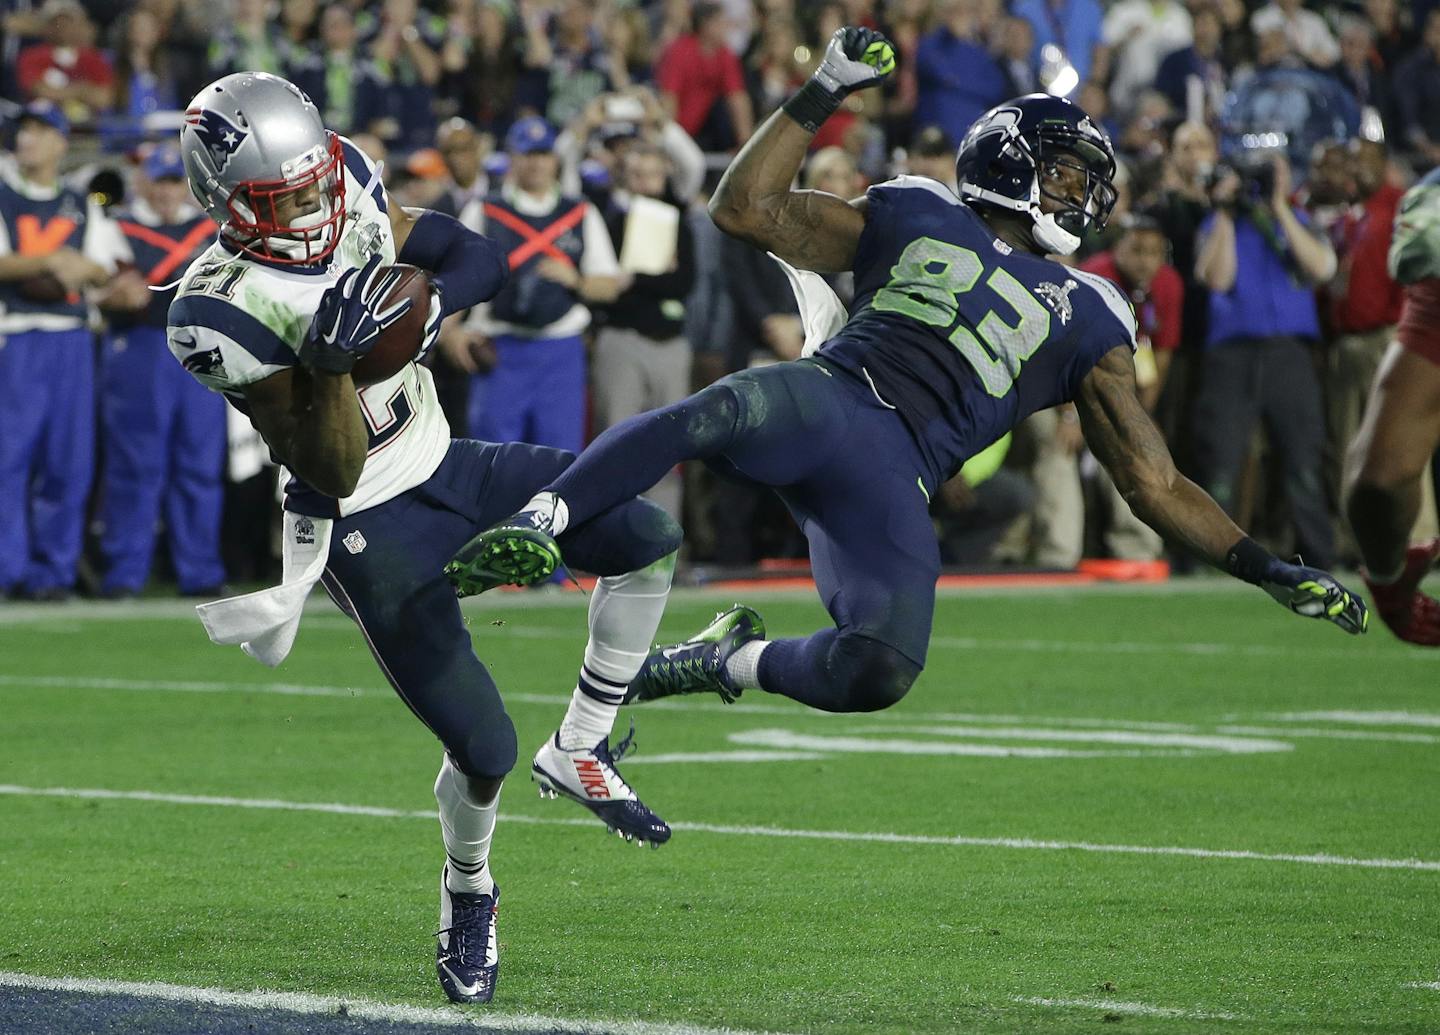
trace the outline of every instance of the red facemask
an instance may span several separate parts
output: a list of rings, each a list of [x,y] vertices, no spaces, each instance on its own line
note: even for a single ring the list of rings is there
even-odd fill
[[[332,132],[326,157],[310,169],[288,179],[268,181],[246,181],[237,186],[228,199],[229,235],[243,252],[269,262],[290,265],[314,264],[325,260],[337,247],[345,217],[345,170],[343,150],[339,137]],[[318,190],[321,218],[312,220],[307,216],[305,224],[281,224],[276,214],[286,200],[313,189]]]

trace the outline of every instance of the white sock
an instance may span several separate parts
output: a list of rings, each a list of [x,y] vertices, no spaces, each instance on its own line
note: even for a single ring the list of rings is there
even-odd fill
[[[445,848],[448,856],[447,885],[452,892],[472,894],[489,894],[495,885],[488,864],[488,856],[498,809],[499,794],[490,802],[482,804],[475,801],[469,793],[467,777],[455,768],[447,752],[435,784],[435,792]]]
[[[676,558],[673,553],[640,570],[599,579],[589,602],[589,636],[579,680],[560,730],[560,748],[592,747],[610,734],[623,696],[651,649],[669,593]]]
[[[535,495],[521,510],[534,512],[545,516],[549,522],[549,535],[556,536],[562,534],[568,526],[569,515],[567,505],[555,492],[544,491]]]
[[[744,689],[761,689],[758,674],[760,657],[764,650],[770,645],[770,641],[756,640],[745,644],[733,652],[726,661],[725,670],[727,676],[736,687]]]

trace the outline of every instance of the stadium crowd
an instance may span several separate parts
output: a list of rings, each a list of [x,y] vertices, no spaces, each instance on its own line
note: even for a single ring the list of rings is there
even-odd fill
[[[329,125],[383,163],[386,189],[404,204],[441,209],[497,239],[511,256],[515,290],[449,321],[430,359],[455,433],[579,449],[608,424],[683,396],[731,370],[798,356],[805,336],[788,282],[771,258],[715,230],[703,205],[727,159],[811,72],[833,30],[849,23],[879,28],[895,42],[900,66],[884,90],[856,94],[817,134],[804,185],[848,197],[905,172],[953,184],[953,150],[971,121],[1004,98],[1041,89],[1073,98],[1108,129],[1122,158],[1116,214],[1074,260],[1122,285],[1138,314],[1140,388],[1186,471],[1262,538],[1323,568],[1356,556],[1336,510],[1341,464],[1401,302],[1384,260],[1403,188],[1440,160],[1440,3],[1214,0],[720,0],[277,0],[0,1],[4,140],[0,171],[0,592],[36,599],[135,595],[162,564],[184,594],[215,594],[223,583],[272,576],[275,479],[247,422],[196,385],[164,345],[165,289],[214,233],[190,200],[173,142],[188,98],[215,76],[254,69],[290,77],[316,101]],[[1002,563],[1071,569],[1086,555],[1151,562],[1165,545],[1133,517],[1085,450],[1074,412],[1046,410],[967,464],[933,501],[946,562],[965,567]],[[768,557],[803,556],[803,541],[770,497],[690,469],[674,472],[653,495],[686,523],[690,563],[740,567]],[[831,284],[849,302],[847,276]]]

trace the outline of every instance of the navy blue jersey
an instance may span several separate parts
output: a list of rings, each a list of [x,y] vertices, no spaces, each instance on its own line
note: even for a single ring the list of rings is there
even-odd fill
[[[1113,284],[1101,278],[1013,248],[995,236],[983,219],[938,182],[906,175],[869,189],[866,223],[854,261],[855,299],[848,324],[820,348],[818,354],[870,383],[878,396],[904,420],[933,470],[946,477],[1033,412],[1073,399],[1086,375],[1107,352],[1120,345],[1135,347],[1135,319],[1129,302]]]
[[[0,178],[0,254],[12,253],[21,256],[48,255],[65,247],[83,250],[92,209],[82,191],[64,184],[54,191],[25,190]],[[5,330],[16,332],[34,328],[55,329],[83,326],[89,308],[80,294],[72,294],[60,300],[30,297],[20,281],[0,281],[0,312],[7,317]]]

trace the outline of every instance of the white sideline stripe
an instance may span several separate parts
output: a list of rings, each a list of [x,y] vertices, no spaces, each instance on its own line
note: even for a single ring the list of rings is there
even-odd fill
[[[562,1018],[532,1014],[466,1010],[462,1007],[447,1008],[419,1007],[351,997],[326,996],[295,992],[237,991],[162,983],[82,978],[50,978],[0,971],[0,986],[41,991],[58,991],[102,995],[124,995],[177,1003],[279,1011],[302,1014],[336,1016],[342,1007],[348,1017],[385,1022],[510,1031],[528,1031],[558,1029],[609,1035],[759,1035],[734,1028],[706,1028],[678,1024]]]
[[[1314,722],[1329,722],[1358,725],[1407,726],[1426,728],[1440,727],[1440,714],[1407,711],[1401,710],[1381,711],[1331,710],[1279,713],[1267,717],[1279,721]]]
[[[1293,745],[1281,741],[1249,737],[1217,736],[1164,732],[1149,732],[1122,730],[1081,730],[1051,729],[1040,726],[991,726],[931,725],[914,727],[894,726],[859,728],[855,732],[864,734],[877,733],[886,734],[897,733],[1005,740],[1029,740],[1130,745],[1134,746],[1190,748],[1236,754],[1280,752],[1293,750]]]
[[[1427,744],[1440,743],[1440,737],[1432,734],[1322,728],[1292,727],[1264,727],[1229,725],[1215,727],[1218,733],[1248,736],[1305,738]]]
[[[1432,982],[1412,982],[1406,983],[1403,987],[1416,989],[1440,991],[1440,981]]]
[[[98,677],[52,676],[25,676],[0,673],[0,686],[44,687],[48,688],[215,693],[248,692],[297,696],[345,697],[373,695],[374,691],[368,691],[362,688],[273,682],[255,683],[192,680],[144,680]]]
[[[1364,858],[1326,854],[1297,854],[1166,846],[1144,846],[1073,841],[899,834],[878,832],[831,831],[681,822],[670,825],[676,830],[732,836],[955,847],[987,847],[1026,850],[1076,851],[1107,854],[1181,857],[1415,871],[1440,872],[1440,861],[1414,859]],[[88,788],[40,788],[0,783],[0,795],[111,800],[131,800],[173,804],[360,815],[388,818],[436,819],[435,810],[408,810],[336,803],[317,803]],[[502,813],[505,822],[541,825],[594,826],[594,820],[586,818],[548,818]]]
[[[1205,1020],[1238,1020],[1238,1015],[1221,1012],[1207,1012],[1156,1006],[1145,1003],[1086,998],[1063,998],[1012,996],[1011,1001],[1019,1004],[1058,1008],[1087,1009],[1101,1010],[1112,1013],[1161,1018]]]
[[[728,739],[731,743],[772,748],[826,752],[998,758],[1091,758],[1185,756],[1196,753],[1188,750],[1097,750],[956,742],[880,739],[857,736],[808,735],[785,729],[758,729],[729,734]]]

